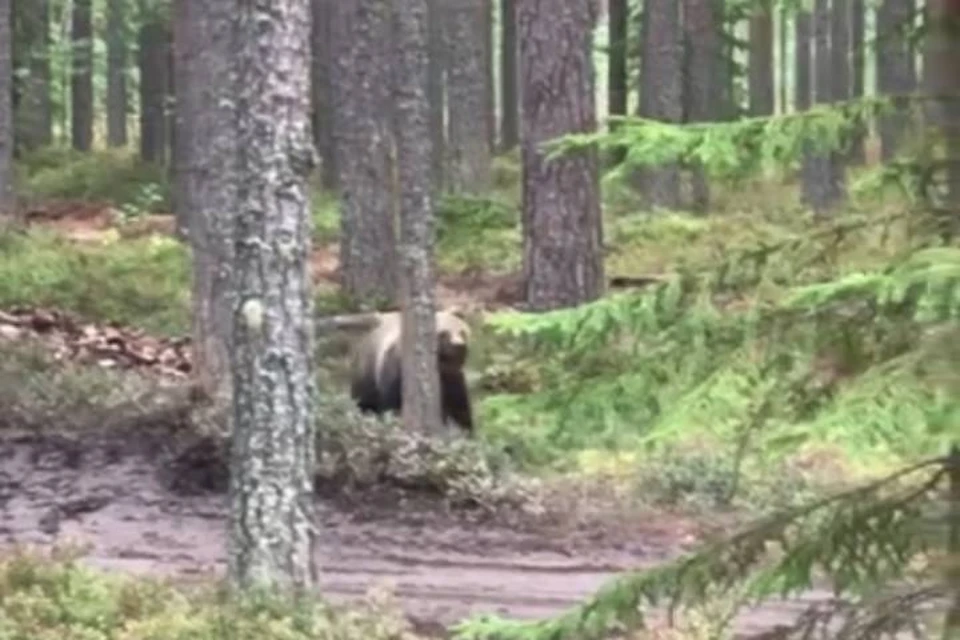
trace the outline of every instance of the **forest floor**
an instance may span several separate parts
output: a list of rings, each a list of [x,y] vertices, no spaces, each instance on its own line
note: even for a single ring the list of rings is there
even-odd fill
[[[444,626],[476,613],[494,613],[509,617],[535,618],[553,615],[580,602],[619,572],[653,565],[692,547],[711,524],[672,514],[595,508],[587,515],[572,513],[548,524],[492,514],[480,519],[440,507],[438,501],[369,497],[352,503],[328,496],[317,500],[320,541],[318,555],[322,593],[337,601],[360,596],[379,581],[388,580],[403,607],[422,631],[441,633]],[[80,437],[66,433],[0,434],[0,549],[26,544],[47,547],[70,541],[88,546],[87,561],[103,569],[192,580],[222,573],[224,566],[226,504],[223,493],[175,490],[184,483],[171,483],[166,425],[147,424]],[[733,624],[738,637],[753,637],[791,623],[813,602],[830,598],[829,592],[813,591],[802,599],[772,603],[740,613]],[[516,292],[514,282],[475,275],[445,279],[440,294],[443,304],[474,303],[487,307],[506,305]],[[34,217],[79,241],[101,241],[111,225],[104,210],[61,204],[59,212]],[[51,334],[37,327],[36,315],[0,314],[0,339],[20,337],[23,332]],[[316,276],[328,280],[336,277],[336,249],[319,248],[313,259]],[[170,232],[170,217],[153,216],[137,223],[146,231]],[[164,349],[179,355],[178,347],[144,346],[126,349],[142,361]],[[177,371],[181,355],[152,359],[153,365]],[[89,343],[95,333],[104,345],[113,339],[98,330],[84,334]],[[193,459],[191,473],[204,475],[205,460]],[[123,233],[139,233],[132,224]],[[62,349],[65,339],[51,341]]]

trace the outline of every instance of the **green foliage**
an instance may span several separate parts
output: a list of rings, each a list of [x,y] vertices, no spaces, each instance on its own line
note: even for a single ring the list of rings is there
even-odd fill
[[[808,505],[773,514],[737,534],[653,569],[627,574],[613,580],[585,602],[557,617],[535,622],[517,622],[484,615],[458,625],[457,639],[552,640],[559,638],[596,639],[646,626],[646,614],[657,605],[668,605],[671,612],[694,608],[715,597],[730,594],[737,596],[737,605],[751,605],[773,596],[797,595],[825,579],[838,594],[858,595],[910,578],[907,590],[915,598],[899,600],[913,607],[911,611],[870,610],[869,605],[848,612],[841,634],[830,637],[871,638],[906,629],[922,618],[919,611],[945,593],[936,568],[929,565],[917,572],[909,562],[937,548],[936,538],[919,525],[922,517],[935,511],[939,485],[945,474],[945,459],[935,459],[915,465],[868,485]],[[782,637],[804,637],[811,620],[803,618]],[[822,622],[823,614],[813,622]]]
[[[84,154],[63,149],[53,148],[38,151],[28,155],[21,163],[26,177],[19,186],[23,196],[31,200],[68,199],[106,203],[117,207],[136,206],[152,213],[169,211],[169,199],[167,177],[164,168],[142,163],[131,150],[105,150]]]
[[[726,122],[673,124],[637,117],[619,117],[611,119],[619,125],[615,130],[603,130],[590,134],[571,134],[551,143],[553,154],[561,154],[596,145],[602,151],[626,149],[625,160],[612,171],[612,178],[626,178],[631,169],[640,166],[653,166],[676,162],[689,166],[699,164],[712,176],[728,180],[742,179],[772,168],[784,170],[794,168],[804,152],[823,152],[844,149],[851,136],[867,122],[890,109],[889,101],[879,98],[863,98],[856,100],[828,105],[818,105],[806,111],[768,117],[741,118]]]
[[[337,492],[375,488],[395,488],[441,497],[452,506],[478,507],[492,512],[504,507],[536,510],[538,502],[535,485],[512,473],[509,459],[481,442],[457,437],[434,439],[404,430],[397,417],[389,416],[382,418],[360,414],[351,399],[341,394],[327,393],[319,396],[317,413],[318,426],[317,433],[318,476],[335,487]]]
[[[441,266],[452,271],[474,268],[483,268],[488,271],[500,272],[514,269],[518,264],[520,239],[519,217],[515,208],[499,200],[448,195],[440,200],[437,209],[437,252]]]
[[[109,321],[141,327],[149,331],[170,334],[182,334],[189,327],[189,267],[185,247],[172,240],[158,237],[127,240],[96,246],[83,246],[44,231],[30,231],[25,233],[8,232],[0,237],[0,307],[19,305],[56,307],[96,321]]]
[[[824,443],[852,457],[887,463],[940,448],[960,405],[944,371],[955,352],[942,346],[957,316],[960,249],[941,247],[901,248],[898,258],[862,252],[904,217],[866,219],[849,218],[811,233],[736,251],[717,252],[714,264],[680,264],[676,274],[644,292],[612,295],[580,308],[541,314],[497,314],[488,324],[501,335],[503,351],[515,353],[514,364],[499,362],[499,378],[509,378],[511,367],[533,371],[537,384],[533,393],[496,395],[483,402],[484,433],[531,464],[570,462],[570,453],[584,449],[664,451],[677,444],[699,440],[717,447],[734,476],[754,466],[754,473]],[[688,226],[657,223],[691,247],[712,221],[695,221]],[[836,259],[848,247],[867,257],[861,270]],[[652,227],[638,226],[635,236]]]
[[[71,549],[57,549],[49,557],[25,552],[10,554],[0,560],[0,637],[12,640],[201,640],[313,640],[320,638],[351,640],[382,640],[415,639],[414,634],[391,595],[381,589],[374,589],[350,608],[336,607],[320,602],[290,603],[268,593],[229,597],[226,591],[208,587],[176,588],[158,581],[104,574],[82,566],[80,553]]]

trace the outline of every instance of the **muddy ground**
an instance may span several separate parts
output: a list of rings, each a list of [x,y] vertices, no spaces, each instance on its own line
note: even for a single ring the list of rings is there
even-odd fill
[[[485,612],[524,618],[548,616],[575,604],[618,572],[654,563],[680,551],[691,539],[677,523],[611,521],[609,528],[600,522],[550,530],[505,524],[494,520],[472,524],[461,516],[422,505],[414,506],[353,503],[327,498],[317,502],[321,539],[319,559],[322,592],[335,601],[358,597],[379,581],[390,581],[403,608],[422,627],[439,629],[470,614]],[[221,574],[224,568],[225,501],[223,494],[172,492],[161,446],[142,437],[91,438],[84,444],[62,437],[28,435],[0,437],[0,549],[26,543],[43,547],[66,542],[88,544],[87,561],[103,569],[176,578],[197,578]],[[735,623],[739,637],[748,637],[793,621],[811,601],[828,595],[814,592],[805,602],[777,603],[741,614]]]

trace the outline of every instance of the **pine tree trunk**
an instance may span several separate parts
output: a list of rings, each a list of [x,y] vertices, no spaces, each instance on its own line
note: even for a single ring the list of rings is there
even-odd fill
[[[332,0],[312,0],[313,21],[312,32],[312,117],[314,142],[322,163],[322,183],[324,188],[332,190],[338,186],[332,112],[333,108],[332,83],[331,75],[335,52],[330,48],[333,40],[332,27]]]
[[[610,116],[626,116],[628,101],[628,80],[627,61],[628,27],[629,9],[627,0],[610,0],[609,4],[608,33],[609,46],[608,81],[608,108]],[[625,154],[619,150],[612,158],[615,165],[621,162]],[[615,124],[611,124],[611,131],[615,128]]]
[[[234,307],[232,297],[233,221],[239,208],[236,191],[237,182],[235,112],[236,98],[232,75],[235,71],[232,61],[236,53],[233,26],[234,15],[230,4],[221,2],[196,3],[191,0],[177,0],[174,11],[177,82],[175,168],[175,204],[178,221],[188,232],[192,256],[193,342],[195,346],[193,367],[195,380],[211,402],[211,413],[216,416],[227,415],[231,397],[230,352]]]
[[[431,168],[433,191],[437,196],[443,191],[447,179],[445,167],[446,145],[446,70],[448,63],[448,51],[444,25],[443,0],[428,0],[428,56],[428,96],[430,108]]]
[[[407,430],[438,433],[442,427],[436,346],[433,256],[434,234],[434,215],[431,194],[431,156],[429,128],[430,107],[427,99],[429,26],[427,0],[407,0],[403,11],[397,12],[394,65],[397,153],[401,193],[400,220],[400,249],[403,322],[402,349],[403,404],[402,419]]]
[[[858,100],[864,96],[865,80],[865,31],[866,9],[864,0],[850,0],[851,24],[850,28],[851,64],[851,97]],[[853,163],[862,164],[866,161],[865,146],[865,138],[868,129],[865,122],[853,136],[848,160]]]
[[[336,0],[332,47],[337,57],[332,76],[335,96],[334,123],[341,203],[341,233],[340,256],[342,285],[345,293],[362,300],[396,301],[397,284],[396,235],[394,213],[392,163],[392,118],[389,93],[391,82],[387,43],[391,41],[392,23],[391,4],[385,0]]]
[[[778,29],[778,43],[779,63],[778,67],[779,79],[779,113],[785,114],[790,111],[789,98],[789,49],[788,45],[790,18],[796,14],[785,6],[781,6],[778,13],[779,18]]]
[[[755,116],[764,116],[773,114],[774,110],[773,25],[773,17],[772,8],[767,0],[756,5],[749,26],[749,79],[750,113]]]
[[[109,0],[107,10],[107,35],[108,57],[107,90],[107,136],[108,146],[121,147],[127,145],[127,91],[126,84],[127,46],[125,22],[127,18],[125,11],[126,4],[124,0]]]
[[[237,51],[239,212],[235,240],[237,321],[234,326],[232,366],[235,384],[231,455],[229,573],[233,585],[303,593],[315,585],[313,495],[315,443],[313,405],[313,315],[309,258],[311,230],[307,182],[314,154],[310,132],[310,4],[302,0],[260,0],[237,5]]]
[[[639,116],[674,123],[682,122],[683,115],[682,92],[683,81],[680,12],[680,3],[675,0],[645,0],[641,39],[642,53],[640,69],[640,95]],[[677,210],[680,205],[680,188],[679,169],[675,164],[660,167],[644,169],[638,173],[642,191],[651,206]]]
[[[14,131],[12,98],[13,93],[12,34],[12,13],[11,0],[0,0],[0,227],[6,226],[12,219],[14,212],[13,163],[13,153]]]
[[[832,0],[832,6],[830,26],[829,46],[832,63],[830,70],[833,84],[832,99],[837,102],[848,100],[851,94],[850,26],[850,0]]]
[[[803,198],[805,203],[813,209],[818,216],[824,216],[835,208],[842,200],[845,194],[844,178],[839,160],[839,154],[835,152],[819,153],[808,152],[805,156],[805,164],[803,172]],[[829,0],[816,0],[814,5],[813,22],[813,38],[815,62],[812,91],[814,104],[828,104],[836,100],[838,82],[833,75],[835,61],[830,42],[831,18],[829,7]]]
[[[960,5],[954,0],[929,0],[927,4],[929,27],[926,45],[924,79],[925,88],[931,99],[930,124],[936,127],[942,137],[945,155],[944,170],[937,178],[945,188],[943,203],[938,203],[948,212],[943,221],[944,238],[951,239],[960,236],[960,67],[956,64],[960,53]]]
[[[795,19],[795,89],[794,104],[796,111],[804,111],[810,108],[812,101],[812,54],[811,50],[812,28],[810,11],[799,7]]]
[[[17,139],[24,149],[34,149],[50,144],[52,140],[52,114],[50,97],[49,6],[47,0],[30,0],[30,2],[18,8],[17,15],[20,19],[16,27],[21,35],[27,59],[24,64],[28,72],[22,82],[23,93],[14,119]]]
[[[166,161],[167,124],[165,110],[165,103],[168,86],[168,59],[166,26],[156,17],[151,17],[141,26],[139,36],[140,95],[141,109],[140,117],[141,157],[146,161],[161,165]]]
[[[527,305],[536,311],[572,306],[598,298],[603,291],[602,228],[599,201],[598,161],[596,151],[585,151],[548,161],[542,144],[567,134],[594,132],[596,128],[594,68],[592,58],[592,40],[595,7],[593,0],[571,0],[565,11],[551,10],[553,0],[520,0],[518,7],[518,24],[520,28],[520,72],[522,83],[521,135],[523,199],[524,267]]]
[[[516,6],[515,0],[501,0],[501,15],[502,27],[501,50],[501,125],[501,148],[503,152],[509,151],[517,146],[519,139],[519,102],[517,82],[517,39]]]
[[[884,161],[889,161],[896,155],[904,135],[911,123],[911,104],[906,95],[917,89],[917,72],[915,52],[904,34],[904,29],[911,25],[916,7],[916,0],[883,0],[877,12],[877,42],[876,46],[877,84],[877,94],[894,96],[894,112],[882,115],[878,125],[881,142],[881,156]]]
[[[483,58],[484,91],[486,123],[488,138],[488,150],[491,155],[495,153],[497,148],[497,122],[493,51],[493,31],[494,27],[493,0],[483,0],[483,41],[484,47]]]
[[[722,74],[718,72],[723,55],[723,15],[718,12],[715,0],[685,0],[683,7],[685,44],[687,49],[684,72],[685,83],[684,96],[686,119],[689,123],[722,120],[723,88],[721,80]],[[695,165],[692,169],[692,192],[695,210],[702,212],[708,210],[710,198],[710,185],[702,167]]]
[[[450,56],[447,75],[448,115],[449,119],[447,149],[448,164],[447,187],[456,193],[479,194],[489,190],[491,157],[489,145],[488,121],[485,115],[485,73],[483,32],[485,0],[459,0],[444,5],[445,24]]]
[[[88,151],[92,148],[93,128],[92,46],[91,9],[91,0],[73,0],[72,29],[73,50],[71,84],[71,132],[73,148],[80,151]]]

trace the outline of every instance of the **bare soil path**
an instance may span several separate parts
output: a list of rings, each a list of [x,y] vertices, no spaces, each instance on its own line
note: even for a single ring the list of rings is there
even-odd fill
[[[671,527],[644,527],[628,542],[614,534],[607,536],[604,529],[541,532],[487,522],[472,524],[450,514],[396,504],[392,511],[384,508],[349,508],[324,499],[317,502],[321,536],[319,563],[323,593],[335,601],[360,596],[378,581],[389,580],[406,612],[421,624],[439,627],[475,613],[496,613],[510,617],[537,618],[557,613],[585,598],[618,572],[655,563],[680,550]],[[63,438],[20,436],[0,439],[0,551],[25,543],[45,547],[60,541],[88,544],[87,562],[108,570],[190,579],[223,573],[225,507],[223,495],[176,495],[165,486],[157,459],[150,460],[143,452],[144,442],[102,441],[84,446]],[[813,593],[803,601],[771,605],[741,614],[735,625],[742,638],[792,622],[810,601],[825,598],[825,594]]]

